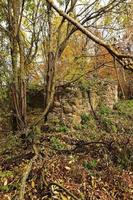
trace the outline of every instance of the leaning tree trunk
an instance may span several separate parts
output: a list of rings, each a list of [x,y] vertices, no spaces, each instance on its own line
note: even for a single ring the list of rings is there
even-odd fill
[[[21,34],[19,34],[18,46],[19,46],[20,62],[20,75],[19,82],[20,96],[19,94],[20,102],[20,111],[22,120],[24,124],[24,128],[27,125],[26,120],[27,115],[26,111],[27,109],[26,94],[26,87],[25,72],[25,59],[24,50],[21,37]]]
[[[55,82],[54,80],[55,78],[55,57],[53,52],[49,52],[48,59],[47,71],[46,78],[46,84],[45,95],[46,93],[44,101],[45,108],[43,109],[45,109],[51,100],[52,99],[54,99]],[[49,113],[47,113],[44,118],[44,121],[48,120],[47,119],[47,114]],[[51,103],[52,105],[52,102]]]
[[[51,7],[49,3],[47,4],[48,20],[48,44],[47,42],[48,47],[46,48],[48,48],[47,59],[47,65],[46,80],[46,84],[44,89],[45,94],[44,105],[44,111],[48,106],[50,101],[52,105],[52,100],[54,96],[55,85],[54,81],[55,77],[55,65],[56,59],[54,53],[51,49],[52,49],[51,40],[52,42],[52,31],[51,16],[52,18]],[[47,120],[47,116],[48,112],[47,112],[44,117],[44,123]],[[50,107],[49,108],[50,110]]]

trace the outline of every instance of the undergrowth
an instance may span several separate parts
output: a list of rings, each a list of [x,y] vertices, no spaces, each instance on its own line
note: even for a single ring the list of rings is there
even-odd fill
[[[73,130],[72,130],[63,124],[56,123],[56,127],[48,132],[42,132],[39,127],[35,127],[34,131],[36,136],[33,141],[40,143],[41,148],[39,160],[36,160],[27,181],[26,188],[25,199],[28,199],[30,195],[35,196],[38,200],[43,198],[50,200],[50,194],[55,195],[57,199],[61,200],[66,199],[70,199],[66,194],[56,187],[51,190],[53,191],[48,191],[45,185],[45,180],[49,183],[53,181],[62,185],[78,197],[78,199],[84,199],[89,200],[90,196],[95,199],[126,200],[132,199],[133,177],[133,134],[132,130],[133,126],[132,122],[133,108],[133,101],[120,101],[113,110],[111,110],[102,104],[96,112],[102,123],[98,124],[93,115],[86,113],[82,113],[81,118],[81,124],[77,124]],[[7,194],[10,198],[12,197],[17,199],[19,190],[20,182],[23,172],[27,167],[28,160],[24,158],[18,163],[17,161],[20,156],[28,154],[32,146],[28,146],[25,150],[22,146],[22,141],[10,133],[7,137],[1,136],[5,141],[1,143],[1,148],[0,157],[2,161],[0,172],[0,198],[3,199]],[[10,150],[10,157],[8,153]]]

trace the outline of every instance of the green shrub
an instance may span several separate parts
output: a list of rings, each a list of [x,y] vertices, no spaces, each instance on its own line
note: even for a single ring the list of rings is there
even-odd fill
[[[117,126],[112,124],[111,127],[113,133],[117,133],[118,132],[118,128],[116,127]]]
[[[10,188],[9,185],[4,185],[0,186],[0,192],[9,192]]]
[[[105,130],[110,132],[111,130],[112,132],[111,126],[112,128],[112,121],[110,119],[106,118],[102,118],[101,120],[101,124],[102,126]]]
[[[79,86],[80,86],[80,90],[83,92],[85,92],[89,90],[89,84],[88,80],[82,79],[80,79]]]
[[[121,168],[126,170],[127,169],[133,170],[133,162],[132,149],[129,149],[131,148],[127,146],[126,148],[121,146],[122,147],[117,146],[117,150],[116,155],[117,155],[116,158],[116,164],[121,167]]]
[[[57,133],[58,132],[61,132],[66,133],[70,130],[69,129],[66,125],[63,125],[56,128]]]
[[[6,178],[13,177],[13,175],[14,175],[12,171],[10,171],[6,170],[8,171],[0,171],[0,178]]]
[[[123,100],[119,101],[115,106],[115,109],[122,114],[133,114],[133,100]]]
[[[5,171],[0,171],[0,182],[4,182],[1,180],[12,178],[14,177],[14,173],[11,171],[7,170]],[[0,185],[0,192],[9,192],[10,188],[11,190],[12,184],[8,185],[9,184],[5,185]]]
[[[83,124],[87,124],[91,117],[90,116],[88,113],[82,113],[81,118],[81,123]]]
[[[97,164],[97,161],[95,160],[90,161],[92,162],[84,161],[83,163],[83,167],[88,170],[92,170],[96,168]]]
[[[107,116],[107,115],[111,114],[111,109],[107,106],[103,104],[101,104],[99,108],[99,114]]]
[[[65,145],[61,143],[60,139],[57,138],[53,136],[50,140],[52,147],[57,150],[61,150],[65,148]]]

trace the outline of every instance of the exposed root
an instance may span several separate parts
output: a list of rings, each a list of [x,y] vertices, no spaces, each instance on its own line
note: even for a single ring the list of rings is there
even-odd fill
[[[33,150],[34,148],[35,155],[31,160],[28,165],[26,169],[26,171],[24,171],[20,187],[19,200],[24,200],[25,190],[26,186],[26,182],[30,173],[32,169],[33,164],[38,157],[39,154],[38,153],[37,149],[35,145],[33,145]]]

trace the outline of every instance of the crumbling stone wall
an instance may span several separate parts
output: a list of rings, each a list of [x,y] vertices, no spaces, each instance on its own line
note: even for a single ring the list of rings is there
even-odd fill
[[[80,123],[81,121],[81,114],[84,113],[91,111],[90,110],[90,106],[87,95],[86,93],[83,94],[79,87],[73,86],[74,87],[69,87],[64,90],[63,92],[61,91],[59,91],[59,92],[55,98],[55,102],[54,103],[52,112],[48,114],[48,120],[49,122],[61,120],[62,123],[70,125],[71,124],[75,125]]]
[[[116,82],[103,81],[102,84],[100,91],[101,89],[102,91],[100,95],[101,100],[103,103],[104,104],[110,108],[113,109],[114,105],[118,102],[118,84],[117,86]]]
[[[116,83],[114,82],[102,81],[101,83],[101,80],[97,86],[98,87],[90,87],[92,88],[87,90],[89,91],[82,91],[78,85],[74,85],[70,87],[65,88],[59,88],[55,97],[55,99],[52,111],[49,113],[48,118],[48,122],[55,123],[60,123],[67,124],[68,126],[80,124],[81,122],[81,118],[82,114],[87,113],[89,113],[92,109],[96,110],[97,108],[101,103],[107,106],[112,109],[114,105],[118,102],[118,88]]]

